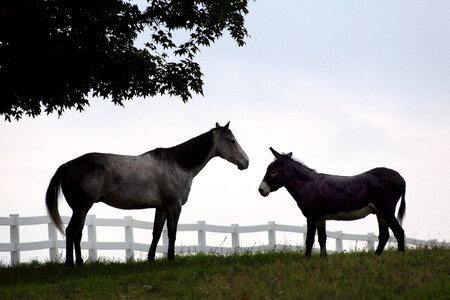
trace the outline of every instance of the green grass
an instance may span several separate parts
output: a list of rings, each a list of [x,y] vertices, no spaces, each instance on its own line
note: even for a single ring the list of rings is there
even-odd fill
[[[450,249],[440,248],[425,248],[414,250],[408,250],[404,255],[392,250],[386,251],[379,257],[366,252],[329,255],[327,260],[320,259],[317,254],[306,260],[301,253],[285,251],[255,254],[246,254],[226,256],[206,255],[179,256],[173,263],[162,259],[151,264],[147,262],[120,263],[114,262],[98,262],[70,268],[58,263],[34,263],[23,264],[17,267],[0,267],[0,299],[90,299],[257,299],[450,299],[450,266],[449,259]]]

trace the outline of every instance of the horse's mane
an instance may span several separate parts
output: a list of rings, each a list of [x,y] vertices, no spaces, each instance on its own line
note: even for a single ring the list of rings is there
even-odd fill
[[[186,170],[190,170],[195,168],[201,165],[209,154],[213,146],[213,129],[207,132],[178,145],[168,148],[157,148],[151,151],[147,152],[152,154],[157,159],[172,163],[176,163],[180,166]]]

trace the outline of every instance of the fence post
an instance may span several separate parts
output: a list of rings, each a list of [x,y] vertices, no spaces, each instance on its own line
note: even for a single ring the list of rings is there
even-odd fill
[[[197,222],[198,226],[198,252],[200,253],[204,253],[206,250],[206,238],[205,225],[205,221],[199,221]]]
[[[48,217],[49,220],[48,225],[48,235],[51,246],[50,245],[49,251],[50,261],[55,262],[57,261],[57,256],[58,258],[57,251],[57,229],[53,221]]]
[[[168,238],[167,221],[166,223],[163,227],[163,234],[162,232],[163,238],[163,254],[162,252],[163,257],[167,257],[168,251],[168,247],[169,243]]]
[[[126,253],[126,260],[129,261],[134,259],[134,240],[133,225],[133,221],[132,216],[125,216],[124,219],[126,220],[125,233],[125,240],[127,244]]]
[[[342,231],[336,231],[336,233],[338,236],[335,241],[336,241],[336,252],[339,253],[343,252],[343,238],[342,240],[343,235]]]
[[[95,261],[98,259],[97,254],[97,244],[96,225],[96,219],[95,215],[90,215],[88,217],[90,221],[90,225],[88,225],[88,242],[90,246],[89,251],[89,260],[91,261]]]
[[[276,225],[274,221],[270,221],[268,222],[269,228],[268,234],[269,248],[271,249],[275,249],[276,245],[276,236],[275,227]]]
[[[432,247],[437,247],[438,245],[439,244],[437,239],[430,239],[428,243],[427,243],[429,247],[434,248]]]
[[[11,265],[18,265],[20,262],[20,248],[19,221],[19,215],[17,214],[10,214],[10,216],[14,224],[10,226],[10,241],[13,245],[15,249],[11,251]]]
[[[303,226],[301,226],[301,228],[303,232],[303,244],[306,249],[307,230],[307,227]]]
[[[232,230],[232,247],[236,253],[239,249],[240,244],[239,237],[239,224],[231,224]]]
[[[374,251],[374,237],[375,237],[374,233],[369,233],[367,234],[368,238],[367,245],[368,251]]]

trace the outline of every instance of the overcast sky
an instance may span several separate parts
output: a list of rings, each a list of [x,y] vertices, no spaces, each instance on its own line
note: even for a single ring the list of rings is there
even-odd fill
[[[446,0],[420,1],[259,1],[249,3],[246,26],[251,36],[241,48],[227,36],[200,53],[197,58],[204,74],[204,97],[198,95],[184,105],[179,98],[158,97],[129,101],[123,109],[106,100],[93,99],[84,112],[69,111],[59,118],[55,114],[23,119],[18,122],[0,122],[0,217],[15,213],[25,216],[46,215],[44,196],[50,179],[59,165],[89,151],[136,155],[158,147],[171,147],[211,129],[217,120],[222,125],[231,120],[231,129],[250,159],[250,168],[241,172],[233,165],[219,158],[213,159],[194,180],[190,197],[181,214],[180,223],[192,223],[202,219],[211,224],[230,224],[255,225],[275,221],[281,224],[304,225],[307,221],[284,188],[264,199],[257,191],[267,166],[273,159],[269,146],[281,152],[293,152],[295,157],[318,172],[345,175],[354,175],[375,167],[384,166],[397,170],[406,180],[406,216],[403,224],[408,238],[450,240],[450,36],[450,2]],[[133,215],[136,219],[153,221],[154,209],[126,211],[97,204],[88,212],[104,219]],[[376,217],[372,215],[361,221],[345,222],[327,222],[327,229],[355,233],[378,232]],[[9,242],[9,228],[0,228],[0,242]],[[71,210],[61,198],[59,211],[63,215],[71,215]]]

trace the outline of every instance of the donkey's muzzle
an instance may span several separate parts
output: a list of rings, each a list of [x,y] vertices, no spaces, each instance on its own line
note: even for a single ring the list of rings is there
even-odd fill
[[[268,196],[270,192],[270,188],[269,187],[265,181],[263,181],[260,185],[258,189],[259,193],[264,197]]]
[[[259,188],[258,190],[259,192],[262,196],[266,196],[263,189]]]

